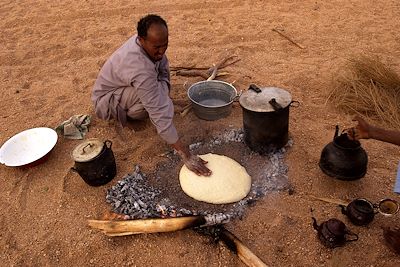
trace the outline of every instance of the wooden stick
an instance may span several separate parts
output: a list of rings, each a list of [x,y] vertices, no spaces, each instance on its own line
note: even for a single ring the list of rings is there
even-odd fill
[[[220,62],[219,62],[215,64],[208,70],[208,74],[211,76],[206,80],[212,80],[216,77],[218,70],[219,69],[226,64],[226,62],[230,60],[231,59],[237,57],[234,55],[223,58]]]
[[[189,107],[182,111],[180,115],[183,117],[184,117],[191,111],[192,107],[193,106],[189,106]]]
[[[93,228],[101,230],[105,234],[114,236],[129,235],[145,233],[150,233],[171,232],[202,225],[206,223],[205,217],[201,216],[188,216],[190,217],[185,217],[158,219],[151,219],[129,220],[120,221],[98,220],[88,220],[88,225]]]
[[[334,199],[319,197],[315,197],[317,196],[310,195],[311,198],[325,202],[339,205],[343,205],[347,206],[349,203],[350,202],[346,201],[339,199]]]
[[[219,62],[215,64],[213,64],[213,67],[209,68],[207,72],[211,75],[215,68],[216,67],[218,69],[222,69],[239,61],[241,60],[239,59],[237,59],[232,62],[228,63],[227,63],[229,60],[234,58],[238,56],[234,55],[233,55],[224,58]]]
[[[290,37],[283,33],[279,30],[275,28],[273,28],[272,31],[276,32],[281,35],[281,36],[285,38],[291,42],[295,45],[302,49],[305,49],[305,47],[292,39]]]
[[[192,77],[199,76],[205,79],[208,79],[209,76],[205,73],[201,71],[197,70],[178,70],[176,73],[177,76],[187,76]]]
[[[231,251],[238,255],[238,256],[241,260],[246,266],[255,267],[266,267],[267,265],[258,257],[247,247],[232,233],[224,228],[222,228],[220,235],[220,240],[222,240]]]
[[[216,76],[218,71],[218,66],[217,68],[215,64],[214,67],[214,68],[211,74],[207,79],[207,81],[213,80]]]
[[[187,70],[207,70],[210,68],[208,67],[193,67],[177,66],[170,66],[170,70],[172,71]]]

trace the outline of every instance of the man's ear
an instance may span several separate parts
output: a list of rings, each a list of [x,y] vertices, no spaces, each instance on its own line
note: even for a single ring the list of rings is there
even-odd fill
[[[138,35],[138,39],[141,45],[143,46],[143,45],[145,41],[145,39],[143,37],[139,36]]]

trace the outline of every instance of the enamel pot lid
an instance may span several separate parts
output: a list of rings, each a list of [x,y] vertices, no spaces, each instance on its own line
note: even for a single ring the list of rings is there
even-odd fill
[[[95,138],[91,138],[80,144],[76,146],[72,153],[72,158],[77,162],[87,162],[92,160],[98,156],[103,150],[105,143],[99,139]]]
[[[275,87],[267,87],[259,88],[254,85],[250,85],[249,89],[240,96],[239,101],[240,105],[244,108],[256,112],[273,112],[287,107],[291,104],[292,100],[291,94],[287,91],[283,89]]]

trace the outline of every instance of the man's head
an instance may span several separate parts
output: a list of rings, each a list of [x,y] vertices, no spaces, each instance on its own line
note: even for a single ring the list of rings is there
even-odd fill
[[[153,61],[157,61],[161,60],[168,46],[168,28],[165,20],[157,15],[150,14],[140,19],[137,26],[137,31],[140,43],[148,55]]]

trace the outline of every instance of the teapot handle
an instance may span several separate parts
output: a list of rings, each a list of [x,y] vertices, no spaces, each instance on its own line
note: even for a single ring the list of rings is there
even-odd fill
[[[346,242],[348,242],[357,241],[359,237],[358,236],[358,235],[347,229],[346,231],[346,235],[352,236],[356,237],[352,239],[347,239],[346,237]]]
[[[316,220],[313,216],[312,218],[313,222],[313,228],[318,231],[319,229],[319,225],[318,225]]]
[[[112,145],[112,141],[108,140],[107,139],[104,143],[107,148],[111,149]]]
[[[338,137],[339,131],[339,125],[336,125],[335,130],[335,132],[333,140],[337,137]]]

